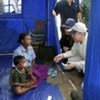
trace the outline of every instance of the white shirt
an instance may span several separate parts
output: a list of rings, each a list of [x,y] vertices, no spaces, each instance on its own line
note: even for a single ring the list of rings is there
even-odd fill
[[[21,13],[21,8],[19,7],[22,7],[18,5],[20,4],[21,6],[21,0],[16,1],[18,0],[10,0],[12,6],[16,14],[17,13]]]
[[[76,56],[79,56],[80,57],[81,61],[77,61],[77,62],[71,62],[76,65],[76,68],[78,68],[78,69],[83,69],[84,70],[84,66],[85,66],[85,59],[86,59],[86,46],[87,46],[87,35],[85,37],[84,41],[81,43],[80,42],[76,42],[73,44],[73,46],[71,50],[65,53],[63,53],[64,58],[76,57]],[[87,34],[87,33],[86,33]]]
[[[14,12],[16,13],[21,13],[21,6],[19,6],[17,5],[21,5],[21,0],[17,1],[18,0],[3,0],[3,5],[5,5],[4,9],[4,13],[8,13],[9,11],[9,3],[10,3],[10,12],[16,11]],[[9,1],[10,1],[10,2],[9,2]]]
[[[27,52],[26,50],[22,45],[18,47],[14,52],[13,57],[18,56],[16,55],[21,55],[25,57],[27,66],[31,66],[32,64],[32,62],[36,57],[35,53],[31,45],[30,47],[29,45],[28,50]]]

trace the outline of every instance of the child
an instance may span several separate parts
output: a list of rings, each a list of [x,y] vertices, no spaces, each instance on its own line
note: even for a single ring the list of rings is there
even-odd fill
[[[22,94],[31,89],[37,86],[36,85],[35,82],[36,84],[36,79],[31,73],[30,75],[26,67],[26,61],[24,56],[18,55],[20,56],[15,56],[13,61],[15,66],[16,66],[14,70],[13,68],[13,71],[10,76],[10,80],[12,84],[11,83],[11,88],[14,93],[18,94]]]

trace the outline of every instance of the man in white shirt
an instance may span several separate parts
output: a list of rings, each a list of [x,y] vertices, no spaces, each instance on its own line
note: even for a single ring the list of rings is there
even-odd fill
[[[67,59],[74,57],[76,57],[78,56],[78,60],[77,58],[74,59],[76,60],[73,59],[72,61],[68,61],[68,63],[66,64],[64,64],[64,68],[67,70],[69,70],[73,68],[76,68],[78,70],[83,70],[84,73],[85,61],[86,57],[86,53],[87,39],[87,29],[84,23],[80,22],[78,22],[71,28],[72,29],[68,31],[70,31],[75,42],[74,42],[73,46],[70,51],[66,52],[67,53],[58,54],[54,59],[55,62],[57,63],[61,60],[65,58],[69,58]]]

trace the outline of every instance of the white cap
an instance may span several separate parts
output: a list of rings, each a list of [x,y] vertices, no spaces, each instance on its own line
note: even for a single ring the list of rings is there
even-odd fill
[[[83,33],[83,32],[86,33],[87,31],[86,25],[85,24],[81,22],[79,22],[75,23],[75,24],[71,29],[75,31]]]

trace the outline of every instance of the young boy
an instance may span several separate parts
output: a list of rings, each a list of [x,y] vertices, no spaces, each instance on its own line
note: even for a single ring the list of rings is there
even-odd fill
[[[36,80],[34,76],[31,74],[29,74],[29,72],[26,67],[26,62],[25,57],[24,57],[20,55],[17,56],[16,55],[13,61],[15,66],[16,66],[12,73],[10,75],[10,81],[12,84],[11,85],[11,89],[14,93],[18,94],[22,94],[34,87],[36,87],[36,83],[35,85]]]

